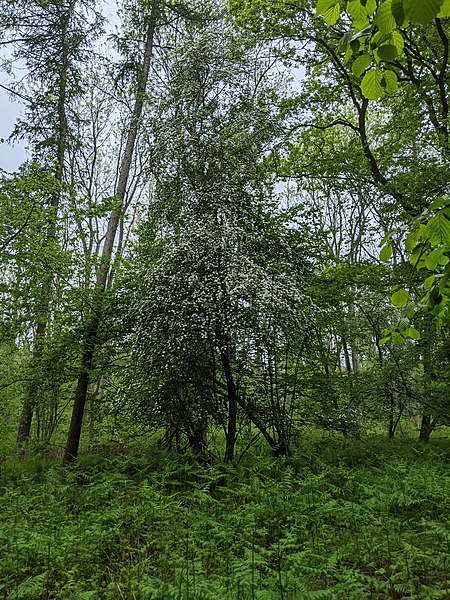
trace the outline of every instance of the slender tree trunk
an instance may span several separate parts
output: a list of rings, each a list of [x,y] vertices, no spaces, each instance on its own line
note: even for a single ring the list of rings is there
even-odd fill
[[[36,381],[33,377],[26,390],[26,393],[23,405],[21,419],[19,425],[17,439],[17,445],[19,446],[26,442],[30,437],[33,415],[33,410],[37,393],[37,386]],[[37,328],[35,336],[32,360],[32,375],[34,375],[38,361],[42,353],[41,344],[45,335],[46,322],[41,322],[37,324]]]
[[[421,424],[419,436],[419,442],[424,443],[428,443],[429,441],[432,430],[431,415],[423,415],[421,420]]]
[[[352,372],[352,362],[351,362],[349,350],[348,345],[346,339],[342,338],[342,345],[344,353],[346,369],[347,370],[347,374],[351,374]]]
[[[145,93],[148,79],[153,48],[154,33],[156,24],[156,0],[154,0],[147,30],[142,67],[137,89],[133,112],[130,123],[124,152],[120,166],[116,194],[120,209],[113,210],[110,216],[102,253],[96,285],[96,290],[92,313],[86,329],[82,347],[81,368],[74,397],[74,401],[66,448],[63,460],[64,464],[69,464],[77,458],[90,375],[97,341],[105,290],[111,265],[116,234],[122,216],[122,212],[135,146],[138,131],[143,109]]]
[[[223,336],[218,336],[221,343],[221,361],[225,376],[227,388],[228,416],[227,414],[226,445],[224,460],[226,462],[231,462],[234,457],[234,452],[237,430],[237,416],[238,398],[236,386],[233,375],[228,352],[223,343]]]
[[[430,414],[422,414],[422,418],[419,436],[419,442],[424,443],[428,443],[430,438],[431,433],[433,429],[432,419]],[[432,373],[431,356],[429,347],[424,346],[423,351],[423,362],[424,372],[425,376],[431,379],[433,374]]]
[[[63,180],[65,154],[67,145],[68,129],[66,109],[67,95],[67,78],[69,66],[69,55],[68,32],[77,0],[71,0],[68,9],[61,22],[61,36],[62,42],[61,65],[58,87],[58,115],[57,134],[56,167],[55,178],[59,184],[59,189],[52,195],[51,204],[53,211],[47,235],[47,244],[49,245],[56,241],[56,227],[61,196],[61,187]],[[31,368],[34,377],[42,355],[50,309],[52,281],[53,273],[48,273],[43,284],[43,297],[38,313]],[[37,398],[37,384],[33,381],[27,388],[23,406],[21,419],[18,430],[17,442],[19,446],[26,442],[30,436],[34,409]]]

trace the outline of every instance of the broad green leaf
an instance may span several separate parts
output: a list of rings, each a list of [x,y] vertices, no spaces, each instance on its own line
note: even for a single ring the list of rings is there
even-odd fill
[[[407,236],[405,242],[405,248],[409,255],[410,254],[412,253],[416,245],[419,240],[420,235],[420,231],[417,227],[417,229],[411,231]]]
[[[414,250],[418,243],[426,239],[426,227],[424,224],[420,224],[419,227],[411,231],[407,236],[405,242],[405,249],[410,255]]]
[[[445,18],[450,17],[450,0],[444,0],[444,1],[437,16],[440,18]]]
[[[359,1],[360,0],[350,0],[347,4],[346,10],[350,16],[352,21],[352,25],[356,30],[360,30],[368,25],[369,21],[367,13],[365,9]]]
[[[340,8],[339,4],[336,4],[333,8],[328,11],[323,15],[326,22],[330,26],[335,24],[339,18],[340,14]]]
[[[425,264],[428,269],[432,271],[436,269],[438,265],[445,266],[449,262],[449,258],[445,254],[447,248],[441,247],[436,248],[431,252],[424,257]]]
[[[446,288],[447,284],[450,278],[450,267],[448,266],[447,266],[442,277],[439,282],[439,289],[442,293]]]
[[[435,282],[436,278],[434,275],[430,275],[424,282],[424,288],[425,290],[429,290]]]
[[[439,13],[444,0],[403,0],[403,6],[405,13],[405,17],[415,23],[422,24],[426,24],[433,20]]]
[[[410,323],[409,324],[409,319],[402,317],[397,324],[397,329],[402,333],[406,331],[409,327]]]
[[[446,311],[446,303],[442,302],[441,302],[435,306],[429,313],[437,317],[443,317]]]
[[[443,299],[443,295],[439,292],[441,291],[435,287],[430,290],[430,291],[426,297],[427,299],[427,305],[429,309],[433,309],[436,307],[440,307],[441,304]],[[438,308],[437,312],[434,314],[438,314],[438,313],[440,309]]]
[[[348,62],[352,59],[353,55],[353,51],[351,47],[349,46],[346,51],[344,58],[344,64],[348,64]]]
[[[365,75],[361,83],[361,89],[363,94],[367,99],[372,100],[376,100],[383,97],[385,94],[385,89],[382,84],[383,78],[383,72],[379,69],[375,68],[368,71]]]
[[[404,336],[400,333],[396,331],[393,331],[391,338],[393,344],[398,345],[399,345],[403,344],[405,340]]]
[[[391,5],[391,11],[393,16],[394,16],[397,26],[400,27],[404,24],[405,18],[405,14],[403,6],[403,0],[392,0]]]
[[[446,217],[442,211],[439,212],[427,222],[425,234],[427,238],[432,246],[436,246],[442,243],[446,244],[450,244],[450,220]]]
[[[409,327],[403,332],[404,338],[417,339],[415,340],[420,339],[421,336],[418,330],[417,330],[413,327]]]
[[[444,198],[440,196],[439,195],[430,205],[430,210],[436,210],[445,206],[446,203]]]
[[[368,16],[367,5],[363,6],[359,0],[350,0],[347,5],[346,9],[348,13],[351,16],[353,28],[359,31],[369,25],[369,20]]]
[[[328,25],[333,25],[338,21],[340,14],[340,9],[339,0],[319,0],[317,6],[316,14],[322,15]]]
[[[410,255],[409,262],[414,266],[419,269],[425,267],[425,262],[424,264],[423,258],[425,254],[425,248],[423,242],[414,247],[414,249]]]
[[[386,34],[380,31],[377,31],[371,38],[370,43],[371,49],[375,49],[379,46],[390,41],[391,33]]]
[[[392,12],[391,5],[391,0],[385,0],[379,7],[375,16],[375,22],[381,32],[385,33],[389,33],[397,28],[397,23]]]
[[[416,305],[415,303],[410,301],[403,307],[403,313],[410,319],[413,317],[416,309]]]
[[[360,77],[372,62],[370,55],[366,54],[357,57],[354,62],[352,66],[352,71],[356,77]]]
[[[390,37],[390,43],[396,47],[399,55],[403,52],[404,46],[404,41],[403,36],[397,31],[393,31]]]
[[[396,46],[389,44],[385,44],[377,48],[377,53],[380,59],[384,61],[392,61],[396,59],[398,55],[398,51]]]
[[[363,38],[368,36],[372,34],[374,29],[374,25],[372,24],[360,31],[353,34],[348,40],[350,43],[361,38]]]
[[[391,302],[397,307],[401,308],[401,307],[405,306],[408,301],[409,295],[407,291],[403,289],[398,290],[392,294],[391,298]]]
[[[381,85],[385,85],[384,86],[388,94],[394,93],[397,89],[398,83],[396,74],[393,71],[389,70],[385,70],[383,73],[383,79]]]
[[[318,0],[316,10],[317,14],[322,15],[329,10],[329,9],[334,7],[339,1],[340,0]]]
[[[380,259],[384,262],[388,262],[390,259],[393,253],[393,249],[391,245],[387,243],[382,249],[380,253]]]

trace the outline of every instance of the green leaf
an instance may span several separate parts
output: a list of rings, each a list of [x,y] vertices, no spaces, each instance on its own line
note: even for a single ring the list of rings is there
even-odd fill
[[[426,25],[436,17],[440,11],[443,1],[444,0],[403,0],[403,6],[405,13],[405,17],[415,23]]]
[[[397,89],[398,85],[397,77],[395,73],[390,70],[386,70],[383,72],[383,76],[382,85],[385,84],[384,86],[388,94],[394,93]]]
[[[448,266],[447,266],[442,277],[439,282],[439,289],[441,293],[445,291],[448,282],[450,278],[450,267]]]
[[[446,203],[444,198],[440,196],[439,196],[430,204],[429,208],[433,211],[444,207]]]
[[[317,5],[316,12],[318,15],[322,15],[337,4],[339,0],[318,0]]]
[[[397,329],[402,333],[406,331],[409,327],[409,319],[407,318],[402,317],[397,324]]]
[[[393,331],[391,338],[393,344],[400,345],[404,343],[405,339],[403,335],[399,332],[395,331]]]
[[[417,228],[412,230],[407,236],[405,242],[405,247],[406,251],[410,254],[414,251],[418,243],[425,239],[426,239],[425,233],[426,231],[426,227],[423,223]]]
[[[361,89],[363,94],[367,99],[372,100],[376,100],[383,97],[385,94],[385,90],[382,85],[383,77],[383,72],[379,69],[375,68],[368,71],[365,75],[361,83]]]
[[[398,290],[392,294],[391,298],[391,302],[397,307],[401,308],[401,307],[405,306],[408,301],[409,295],[407,291],[403,289]]]
[[[431,271],[435,270],[438,265],[445,266],[449,262],[449,258],[444,253],[448,250],[441,246],[436,248],[431,252],[424,257],[425,264],[427,268]]]
[[[349,40],[350,43],[361,38],[367,37],[368,36],[373,33],[374,27],[372,23],[371,25],[370,25],[364,29],[358,32],[357,32],[350,37]]]
[[[414,302],[409,301],[403,308],[403,313],[410,319],[413,317],[416,310],[416,306],[415,302]]]
[[[354,62],[352,66],[352,71],[356,77],[360,77],[370,64],[371,64],[372,60],[369,54],[364,54],[357,57]]]
[[[399,55],[403,52],[404,46],[404,41],[403,36],[397,31],[393,31],[390,37],[390,43],[396,47]]]
[[[396,46],[390,44],[386,44],[381,46],[377,49],[377,53],[380,59],[384,61],[392,61],[396,59],[398,55],[398,50]]]
[[[413,327],[409,327],[403,332],[404,338],[417,339],[415,340],[420,339],[421,336],[418,330],[417,330]]]
[[[403,0],[392,0],[391,5],[391,11],[393,16],[394,16],[397,26],[400,27],[404,24],[405,18],[405,14],[403,6]]]
[[[348,13],[351,17],[353,26],[356,30],[360,30],[369,25],[369,21],[367,7],[362,5],[359,0],[350,0],[347,5],[346,9]]]
[[[410,254],[414,249],[419,239],[419,235],[420,235],[419,229],[415,229],[410,232],[407,236],[405,242],[405,247],[406,251]]]
[[[334,25],[339,18],[340,14],[340,9],[339,0],[319,0],[317,6],[316,13],[323,16],[325,20],[328,25]]]
[[[409,261],[412,265],[419,269],[425,267],[423,260],[425,253],[425,248],[423,243],[419,243],[421,244],[416,245],[410,256]]]
[[[393,253],[393,249],[391,245],[387,243],[382,249],[380,253],[380,259],[384,262],[388,262],[390,259]]]
[[[377,0],[366,0],[365,5],[365,10],[366,10],[368,14],[372,14],[377,8]]]
[[[385,0],[378,9],[374,19],[376,24],[382,33],[389,33],[396,29],[397,23],[392,12],[391,5],[391,0]]]
[[[442,243],[445,244],[450,244],[450,220],[446,217],[442,211],[441,211],[429,220],[426,226],[425,233],[426,237],[432,246],[436,246]]]
[[[435,282],[436,278],[434,275],[432,275],[425,279],[423,286],[425,290],[429,290]]]
[[[440,18],[445,18],[450,17],[450,0],[444,0],[444,1],[439,12],[437,16]]]

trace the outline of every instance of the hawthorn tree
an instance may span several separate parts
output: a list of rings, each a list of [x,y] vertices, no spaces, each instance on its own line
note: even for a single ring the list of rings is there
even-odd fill
[[[264,154],[278,131],[276,114],[271,114],[267,88],[261,83],[261,70],[254,58],[245,56],[243,48],[217,15],[217,23],[188,29],[169,67],[168,95],[163,99],[154,126],[153,175],[155,183],[147,218],[141,225],[134,265],[141,265],[130,278],[138,282],[130,320],[134,323],[130,370],[124,385],[134,414],[154,424],[183,432],[195,450],[205,446],[207,426],[213,424],[222,426],[225,436],[224,461],[233,460],[238,430],[243,421],[252,423],[276,453],[288,453],[294,400],[291,332],[302,329],[302,282],[305,269],[299,239],[274,213],[269,201],[271,185],[264,173]]]

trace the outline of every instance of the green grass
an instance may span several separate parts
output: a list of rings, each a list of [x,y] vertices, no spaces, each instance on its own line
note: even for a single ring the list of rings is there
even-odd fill
[[[235,467],[200,465],[191,455],[179,456],[150,447],[124,456],[82,457],[78,465],[64,473],[57,462],[40,459],[4,462],[1,470],[0,509],[0,599],[110,599],[251,600],[404,598],[417,599],[450,598],[450,445],[447,440],[435,440],[426,447],[418,447],[408,439],[388,443],[376,436],[346,444],[333,436],[305,439],[289,461],[274,460],[257,446]]]

